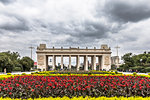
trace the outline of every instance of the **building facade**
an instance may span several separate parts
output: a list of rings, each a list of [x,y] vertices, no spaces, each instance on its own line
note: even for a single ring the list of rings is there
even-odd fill
[[[117,69],[118,67],[119,69],[120,64],[121,66],[119,56],[112,56],[111,59],[111,64],[115,65]]]
[[[71,70],[71,57],[76,57],[76,70],[79,71],[80,69],[80,57],[84,57],[84,71],[88,71],[89,70],[88,67],[88,57],[91,57],[92,70],[96,70],[96,58],[98,58],[98,63],[99,69],[97,70],[110,70],[111,68],[111,49],[106,45],[101,45],[101,47],[100,49],[96,49],[95,47],[92,49],[88,49],[87,47],[84,49],[78,48],[80,47],[76,48],[70,48],[72,47],[65,49],[67,48],[60,47],[62,48],[48,48],[47,49],[46,44],[40,44],[37,48],[37,52],[36,50],[37,56],[37,68],[43,70],[41,71],[48,70],[48,57],[52,57],[52,70],[55,70],[56,64],[56,57],[61,57],[61,61],[60,66],[61,64],[61,68],[63,71],[63,65],[64,65],[63,61],[63,57],[69,57],[69,64],[68,69]]]

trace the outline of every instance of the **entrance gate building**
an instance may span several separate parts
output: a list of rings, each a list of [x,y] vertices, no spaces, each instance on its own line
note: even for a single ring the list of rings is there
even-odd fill
[[[78,48],[80,47],[76,48],[70,48],[72,47],[65,49],[67,48],[60,47],[62,48],[48,48],[47,49],[46,44],[39,44],[41,45],[37,47],[37,52],[36,50],[37,56],[37,68],[43,70],[41,71],[48,70],[48,57],[52,56],[52,69],[50,70],[55,70],[56,66],[56,57],[61,57],[61,63],[60,63],[62,71],[64,66],[63,61],[63,57],[69,57],[69,64],[68,69],[71,70],[71,57],[76,57],[76,70],[79,71],[80,69],[80,57],[84,57],[84,71],[88,71],[89,64],[88,63],[88,57],[91,57],[91,62],[92,68],[90,69],[95,70],[96,70],[97,63],[96,62],[96,58],[98,58],[98,63],[99,69],[97,70],[110,70],[111,68],[111,49],[106,45],[101,45],[101,47],[100,49],[96,49],[95,47],[92,49],[88,49],[87,47],[84,49]]]

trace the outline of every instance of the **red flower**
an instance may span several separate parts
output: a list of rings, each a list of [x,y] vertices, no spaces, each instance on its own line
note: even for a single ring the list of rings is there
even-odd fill
[[[85,88],[90,88],[90,86],[86,86]]]
[[[78,90],[81,90],[80,86],[79,88],[78,86]]]
[[[131,88],[136,88],[136,85],[135,85]]]
[[[10,90],[12,90],[12,87],[9,87]]]
[[[52,83],[49,83],[48,86],[52,86]]]
[[[143,86],[142,86],[138,89],[142,90]]]
[[[11,93],[10,91],[9,95],[13,94]]]
[[[16,84],[17,87],[19,87],[19,84]]]
[[[73,85],[71,88],[74,89]]]
[[[112,88],[116,88],[114,85]]]
[[[34,89],[32,89],[32,92],[34,92]]]
[[[7,91],[8,89],[9,88],[5,88],[3,89]]]

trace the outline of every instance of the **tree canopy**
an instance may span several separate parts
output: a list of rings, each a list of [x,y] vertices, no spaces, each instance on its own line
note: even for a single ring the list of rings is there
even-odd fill
[[[27,57],[23,57],[21,60],[20,55],[18,52],[13,52],[7,51],[9,52],[1,52],[0,55],[0,71],[4,72],[4,69],[6,69],[7,73],[10,72],[12,72],[14,69],[19,68],[21,72],[22,71],[29,71],[32,66],[33,68],[34,62],[31,58]],[[26,61],[27,64],[26,65],[28,66],[24,67],[25,66],[24,63]]]
[[[125,71],[130,69],[135,70],[142,72],[150,72],[150,54],[147,54],[145,51],[143,54],[133,55],[132,53],[128,53],[123,56],[122,57],[123,62],[124,60],[124,64],[121,65],[120,68],[117,69],[122,70],[124,70]]]

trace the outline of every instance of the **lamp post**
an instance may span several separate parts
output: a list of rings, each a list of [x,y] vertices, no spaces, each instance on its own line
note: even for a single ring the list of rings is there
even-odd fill
[[[32,51],[34,48],[32,45],[28,48],[31,49],[31,60],[32,58]]]

